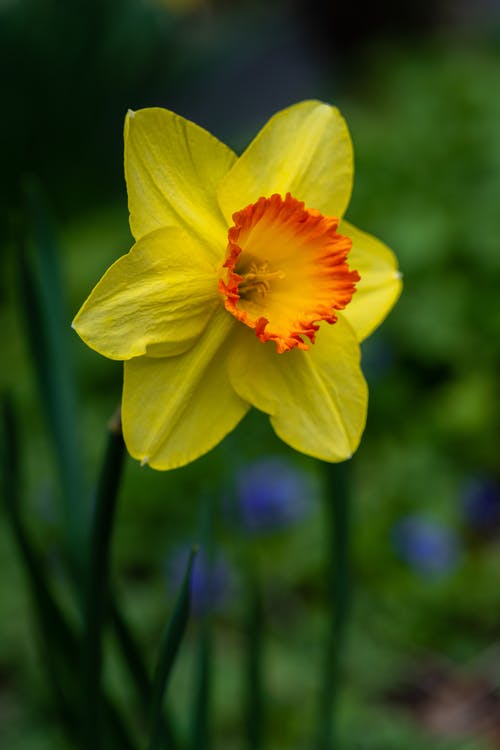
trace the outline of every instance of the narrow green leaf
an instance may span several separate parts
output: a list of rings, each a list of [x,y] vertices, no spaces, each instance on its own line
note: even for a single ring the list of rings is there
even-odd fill
[[[210,722],[212,693],[212,671],[213,651],[210,603],[209,600],[207,610],[200,613],[198,648],[194,692],[191,745],[192,750],[200,748],[210,750],[211,744]],[[207,566],[206,572],[208,591],[210,592],[211,585],[210,580],[214,558],[214,529],[213,496],[212,492],[206,490],[201,505],[200,534],[204,556],[203,564]]]
[[[144,715],[149,719],[153,690],[153,685],[145,666],[141,651],[125,618],[116,601],[116,597],[112,595],[110,599],[111,619],[123,660],[128,670]],[[164,709],[159,718],[159,725],[160,740],[168,750],[176,750],[179,744],[171,716]]]
[[[176,657],[188,622],[190,610],[190,582],[192,569],[197,549],[193,547],[188,560],[183,581],[172,616],[167,626],[155,673],[150,722],[150,733],[148,745],[148,750],[159,750],[162,742],[161,731],[162,702]]]
[[[264,714],[262,654],[263,654],[263,616],[262,595],[257,577],[254,572],[249,571],[247,575],[247,612],[245,657],[246,655],[244,721],[246,729],[246,736],[249,750],[260,750],[263,746],[264,723],[265,719]]]
[[[82,468],[75,389],[70,352],[70,334],[69,317],[63,298],[63,288],[58,260],[58,250],[39,188],[32,181],[25,191],[25,234],[17,257],[22,306],[27,337],[37,378],[41,402],[44,407],[57,462],[62,501],[61,516],[65,532],[67,549],[74,568],[80,569],[83,557],[84,541],[87,524],[86,494]]]
[[[100,750],[103,741],[102,726],[102,688],[101,684],[102,662],[102,630],[109,602],[109,574],[110,546],[118,494],[125,453],[120,420],[118,416],[109,426],[109,436],[98,485],[90,538],[90,557],[87,567],[87,580],[84,619],[84,635],[82,653],[82,731],[83,745],[90,750]]]
[[[21,516],[20,507],[21,485],[19,444],[14,409],[10,399],[4,396],[2,403],[0,442],[0,472],[6,516],[19,551],[20,558],[25,568],[45,654],[49,674],[54,692],[67,724],[78,732],[78,708],[81,697],[81,688],[78,670],[74,669],[75,655],[81,652],[81,640],[68,623],[51,590],[43,561],[34,546]],[[135,744],[120,713],[110,699],[104,698],[103,711],[107,728],[107,747],[119,750],[135,750]]]
[[[321,690],[319,698],[318,732],[317,745],[318,750],[336,750],[340,749],[338,726],[338,716],[339,700],[342,684],[342,665],[346,644],[346,632],[350,610],[351,590],[350,557],[350,474],[351,466],[349,462],[326,465],[329,475],[330,491],[325,499],[325,521],[326,535],[325,544],[328,551],[326,592],[329,611],[322,663]]]
[[[62,648],[68,650],[75,647],[75,643],[70,639],[67,629],[62,626],[61,618],[57,616],[56,608],[53,598],[47,585],[42,563],[34,551],[23,523],[20,511],[20,500],[21,488],[19,442],[13,405],[10,397],[4,396],[2,400],[2,428],[1,455],[3,495],[8,519],[23,562],[27,572],[31,590],[43,623],[50,623],[53,635]]]
[[[3,392],[1,405],[2,411],[2,427],[0,435],[0,446],[1,478],[3,489],[3,495],[10,514],[16,514],[18,506],[19,488],[20,477],[19,442],[13,404],[11,397],[7,394]]]
[[[211,712],[211,694],[213,649],[210,614],[205,612],[201,619],[198,646],[197,671],[194,695],[194,703],[191,746],[192,750],[202,749],[209,750],[212,746],[209,722]]]

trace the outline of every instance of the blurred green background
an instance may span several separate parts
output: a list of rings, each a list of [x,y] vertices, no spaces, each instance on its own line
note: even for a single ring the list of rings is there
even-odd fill
[[[122,161],[122,121],[128,108],[164,106],[200,123],[239,152],[273,112],[300,99],[316,97],[338,105],[349,124],[355,148],[356,178],[348,219],[384,240],[396,252],[404,277],[404,295],[381,329],[363,346],[363,367],[370,386],[369,419],[361,446],[353,460],[353,606],[345,662],[345,686],[340,709],[342,745],[346,750],[438,749],[489,750],[500,748],[500,391],[500,243],[500,3],[494,2],[377,3],[373,8],[317,0],[268,3],[206,0],[4,0],[0,5],[0,66],[2,81],[0,216],[0,325],[2,332],[2,390],[12,394],[20,420],[24,511],[63,601],[66,595],[61,546],[60,491],[46,416],[27,339],[17,258],[36,221],[27,196],[35,195],[60,261],[68,342],[66,366],[78,382],[79,414],[70,440],[80,445],[83,467],[80,494],[89,500],[106,440],[105,426],[120,400],[121,366],[89,351],[69,328],[73,315],[108,265],[131,247]],[[311,748],[325,614],[323,500],[330,501],[324,466],[290,451],[274,437],[266,419],[253,412],[222,445],[190,466],[164,475],[127,461],[113,542],[113,580],[150,666],[154,662],[158,641],[177,586],[176,559],[201,534],[204,493],[214,497],[216,555],[221,567],[211,598],[215,657],[213,676],[213,747],[223,750],[246,748],[241,717],[245,621],[245,567],[250,559],[262,578],[264,619],[265,747],[274,750]],[[12,750],[58,750],[70,747],[54,705],[41,660],[24,572],[3,514],[0,521],[0,738]],[[247,486],[261,486],[260,460],[276,459],[284,477],[276,516],[249,526],[242,510]],[[183,731],[192,707],[198,622],[195,615],[177,665],[169,698]],[[131,700],[111,642],[107,642],[106,681],[125,707]],[[296,518],[282,512],[296,502],[297,485],[302,493]]]

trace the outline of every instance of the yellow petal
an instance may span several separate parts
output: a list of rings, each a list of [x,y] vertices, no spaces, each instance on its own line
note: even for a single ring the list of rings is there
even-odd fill
[[[233,387],[241,397],[270,416],[274,430],[282,440],[297,450],[323,460],[340,461],[350,457],[357,448],[365,423],[367,404],[367,387],[359,366],[360,351],[354,334],[340,314],[335,325],[322,325],[315,344],[307,351],[295,349],[280,355],[271,343],[263,344],[247,330],[241,331],[230,360],[230,376]]]
[[[398,270],[396,257],[386,245],[376,238],[358,229],[346,221],[341,221],[339,228],[339,232],[348,236],[354,242],[348,257],[348,263],[350,268],[359,272],[361,279],[357,284],[357,289],[350,302],[343,312],[343,316],[347,319],[361,341],[380,325],[398,299],[402,289],[401,275]]]
[[[227,221],[231,223],[232,214],[257,201],[260,196],[268,197],[275,193],[285,196],[288,191],[295,198],[304,202],[307,209],[316,209],[328,216],[341,217],[346,209],[352,190],[353,165],[352,146],[346,123],[337,109],[317,101],[304,101],[280,112],[272,117],[223,179],[219,189],[219,202]]]
[[[236,395],[229,381],[226,362],[228,354],[230,333],[238,324],[223,307],[219,306],[200,339],[189,351],[176,357],[156,359],[143,357],[125,362],[125,370],[122,415],[125,441],[132,456],[157,469],[170,469],[184,465],[204,454],[220,442],[237,425],[250,406]]]
[[[125,172],[128,192],[131,230],[136,239],[153,230],[166,225],[186,226],[213,244],[215,253],[225,251],[227,229],[220,211],[216,196],[217,186],[236,158],[233,152],[204,129],[174,113],[160,108],[151,108],[128,113],[125,123]]]
[[[221,302],[217,288],[217,275],[209,259],[209,251],[186,232],[176,227],[169,227],[150,233],[137,242],[128,254],[118,259],[107,271],[92,292],[73,321],[73,326],[86,344],[105,356],[114,359],[128,359],[145,354],[171,356],[186,350],[202,332],[212,311]]]

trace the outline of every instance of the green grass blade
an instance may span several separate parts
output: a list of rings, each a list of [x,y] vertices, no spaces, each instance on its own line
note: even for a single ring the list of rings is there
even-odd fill
[[[3,489],[2,493],[8,520],[11,526],[14,538],[19,550],[21,559],[25,567],[32,594],[43,623],[50,623],[51,632],[63,650],[69,650],[76,647],[75,642],[69,638],[68,630],[62,626],[61,618],[57,616],[56,607],[52,596],[46,582],[43,565],[34,551],[31,544],[20,513],[20,501],[21,489],[19,443],[15,416],[12,402],[9,397],[4,396],[2,400],[1,472]]]
[[[329,610],[322,665],[321,690],[319,700],[318,733],[317,750],[336,750],[340,749],[338,726],[338,709],[342,675],[342,663],[345,649],[346,631],[350,609],[351,592],[350,557],[350,462],[328,465],[330,491],[325,499],[326,548],[329,552],[329,558],[327,562],[327,598]]]
[[[120,481],[122,474],[125,452],[120,421],[118,417],[110,426],[108,440],[97,491],[90,537],[90,557],[87,567],[88,571],[85,602],[82,674],[82,728],[83,746],[91,750],[99,750],[102,746],[102,688],[101,684],[102,662],[102,632],[107,609],[109,605],[109,574],[110,546]]]
[[[206,611],[202,611],[200,622],[193,705],[191,746],[192,750],[200,748],[210,750],[211,746],[210,720],[212,696],[212,663],[213,659],[212,628],[211,622],[212,616],[210,609],[212,603],[208,601]],[[208,567],[205,573],[207,577],[208,594],[212,588],[211,577],[213,573],[214,553],[214,527],[213,496],[211,492],[206,490],[201,506],[200,535],[202,542],[202,547],[205,557],[203,564]]]
[[[147,746],[149,750],[160,750],[162,741],[161,730],[162,705],[165,692],[168,685],[169,678],[183,638],[189,617],[190,609],[190,581],[193,564],[197,549],[192,548],[186,568],[184,578],[172,616],[167,626],[155,674],[151,710],[149,742]]]
[[[198,646],[197,670],[193,716],[191,749],[195,750],[202,748],[209,750],[212,745],[210,733],[211,694],[213,650],[210,613],[206,613],[203,617],[200,626]]]
[[[11,400],[5,397],[2,402],[0,445],[0,472],[6,516],[11,528],[14,540],[18,548],[21,561],[25,568],[53,689],[68,727],[75,730],[74,741],[78,733],[81,698],[81,688],[78,670],[74,669],[75,656],[81,652],[82,643],[79,637],[68,623],[51,590],[43,561],[35,549],[22,518],[20,507],[21,486],[19,444],[15,416]],[[107,730],[107,747],[119,750],[136,750],[125,721],[119,711],[107,696],[103,701],[103,709]]]
[[[145,666],[142,654],[131,630],[117,603],[115,596],[110,596],[110,616],[122,657],[131,677],[144,717],[149,718],[152,701],[153,685]],[[176,750],[179,745],[176,732],[171,717],[164,709],[158,720],[159,726],[160,740],[168,750]]]
[[[63,288],[58,260],[58,253],[55,240],[39,190],[32,183],[26,190],[26,233],[18,255],[18,270],[25,327],[30,350],[37,378],[41,402],[44,408],[56,457],[62,497],[61,518],[65,532],[67,549],[74,566],[79,569],[82,563],[87,520],[86,494],[82,468],[75,386],[71,365],[69,316],[63,300]]]
[[[251,572],[247,576],[247,605],[246,644],[245,695],[244,720],[246,731],[247,747],[251,750],[259,750],[263,747],[264,719],[263,676],[262,670],[263,638],[263,613],[262,596],[256,575]]]

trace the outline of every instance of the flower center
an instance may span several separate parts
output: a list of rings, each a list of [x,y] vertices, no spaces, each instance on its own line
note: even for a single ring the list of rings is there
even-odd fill
[[[234,225],[229,228],[225,278],[219,280],[219,290],[224,297],[226,309],[239,320],[255,330],[260,341],[275,341],[279,354],[297,347],[306,351],[310,346],[303,340],[306,336],[313,344],[321,319],[331,324],[337,320],[333,310],[343,309],[351,300],[359,274],[349,269],[346,260],[352,244],[349,238],[337,233],[338,219],[324,216],[316,210],[304,209],[304,204],[288,194],[283,198],[277,193],[268,198],[261,197],[256,202],[233,214]]]

